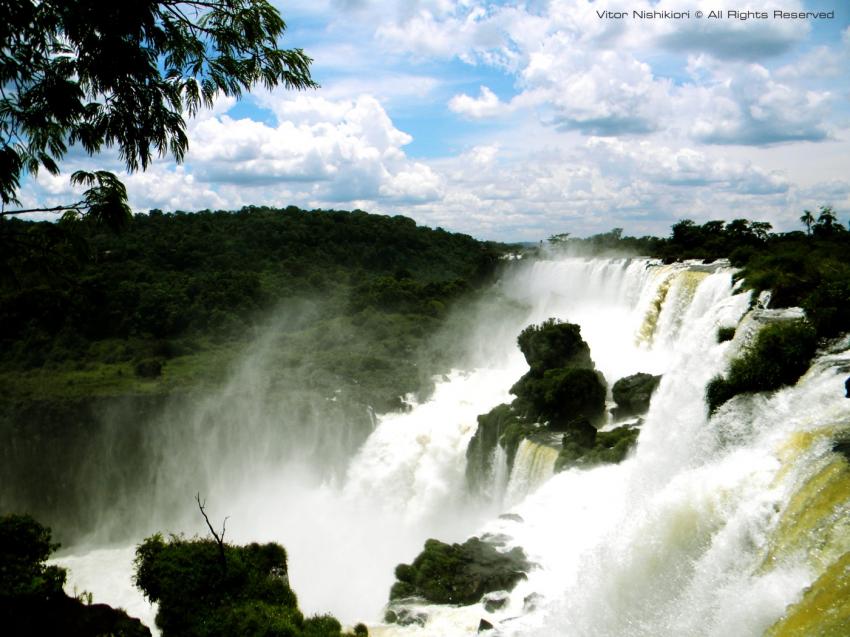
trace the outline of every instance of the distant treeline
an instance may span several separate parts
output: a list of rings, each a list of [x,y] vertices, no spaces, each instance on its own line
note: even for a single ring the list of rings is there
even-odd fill
[[[327,210],[277,209],[251,206],[239,210],[136,214],[125,231],[116,234],[91,222],[34,223],[9,218],[0,221],[0,372],[52,369],[69,373],[95,369],[114,379],[114,392],[132,389],[133,368],[138,376],[156,377],[169,359],[247,340],[275,308],[310,304],[320,314],[307,325],[282,325],[283,330],[323,333],[328,352],[302,338],[292,347],[345,375],[376,373],[397,384],[400,391],[412,391],[411,351],[438,325],[451,302],[488,279],[507,246],[474,240],[471,236],[422,227],[407,217]],[[129,366],[131,372],[107,369],[102,366]],[[351,344],[350,334],[356,332],[363,342]]]
[[[741,270],[739,275],[745,286],[757,292],[771,290],[771,307],[803,306],[819,337],[831,337],[850,330],[850,233],[840,224],[831,208],[824,206],[817,217],[807,212],[800,218],[807,230],[773,234],[770,223],[738,219],[728,222],[714,221],[698,224],[688,219],[674,224],[669,238],[623,236],[621,229],[581,239],[564,234],[550,237],[550,245],[598,253],[609,251],[621,251],[659,258],[667,262],[688,259],[716,260],[724,257]]]

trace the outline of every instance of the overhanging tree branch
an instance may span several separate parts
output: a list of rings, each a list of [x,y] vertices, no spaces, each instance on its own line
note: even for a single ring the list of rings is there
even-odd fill
[[[310,58],[299,49],[282,49],[278,43],[287,26],[269,0],[144,0],[129,12],[118,3],[92,3],[81,0],[65,0],[61,3],[8,0],[4,5],[4,19],[0,29],[0,133],[0,203],[19,205],[18,194],[23,177],[43,169],[58,175],[60,162],[75,143],[91,154],[114,145],[129,171],[148,168],[154,152],[181,162],[188,148],[185,114],[193,115],[201,105],[210,106],[218,95],[239,96],[260,82],[269,88],[279,85],[298,90],[318,87],[309,74]],[[86,200],[87,205],[20,209],[2,216],[67,210],[108,222],[116,218],[104,213],[105,200]],[[116,185],[101,191],[110,195],[109,205],[122,214],[126,203]]]
[[[44,213],[48,213],[63,212],[71,210],[81,211],[84,209],[90,207],[83,201],[72,204],[47,208],[36,208],[16,210],[6,211],[7,210],[0,211],[0,216],[10,216],[43,212]]]

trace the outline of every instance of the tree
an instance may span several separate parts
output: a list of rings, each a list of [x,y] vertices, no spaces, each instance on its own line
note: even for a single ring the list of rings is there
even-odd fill
[[[831,206],[821,206],[819,215],[815,227],[825,234],[829,234],[841,228],[837,223],[837,216]]]
[[[44,598],[61,593],[66,577],[66,571],[58,566],[45,564],[51,553],[57,549],[60,545],[51,541],[51,530],[41,525],[29,516],[12,514],[0,517],[0,599],[27,596]]]
[[[815,218],[812,213],[808,210],[804,210],[804,212],[801,216],[799,220],[807,227],[807,234],[811,235],[811,231],[813,223],[815,222]]]
[[[18,192],[23,177],[43,169],[58,175],[59,164],[71,147],[78,146],[90,155],[114,146],[129,172],[147,169],[154,155],[170,155],[181,162],[188,148],[185,117],[194,115],[201,107],[210,107],[218,95],[239,97],[258,83],[270,88],[281,84],[294,90],[316,87],[309,70],[311,60],[301,49],[280,49],[277,42],[287,27],[276,9],[266,0],[138,0],[130,4],[76,0],[6,0],[0,32],[0,216],[42,211],[55,212],[67,211],[71,217],[89,216],[116,226],[129,216],[125,190],[116,176],[104,171],[74,173],[71,182],[91,186],[80,201],[65,206],[6,211],[7,204],[19,205]]]
[[[769,235],[773,225],[768,222],[752,222],[750,227],[754,235],[761,241],[766,241]]]

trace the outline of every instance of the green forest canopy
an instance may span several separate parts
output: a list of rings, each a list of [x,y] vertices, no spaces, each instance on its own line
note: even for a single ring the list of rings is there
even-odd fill
[[[409,218],[353,212],[248,207],[236,212],[163,213],[157,210],[135,216],[124,232],[117,234],[92,221],[70,224],[32,223],[12,219],[0,222],[0,243],[10,247],[0,257],[4,277],[0,283],[0,371],[15,375],[17,394],[69,394],[134,392],[150,386],[165,368],[170,387],[180,383],[181,369],[193,383],[200,368],[222,369],[221,362],[264,329],[276,311],[304,317],[279,324],[289,356],[362,383],[380,385],[381,398],[415,390],[420,376],[410,356],[436,328],[455,299],[489,280],[507,246],[477,241],[469,236],[421,227]]]

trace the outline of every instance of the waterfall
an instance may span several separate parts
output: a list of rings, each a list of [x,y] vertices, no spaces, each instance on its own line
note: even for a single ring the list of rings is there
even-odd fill
[[[492,290],[492,301],[476,308],[477,330],[469,334],[463,364],[436,382],[434,394],[405,413],[377,415],[373,432],[351,458],[342,480],[305,483],[290,464],[265,469],[230,490],[223,489],[232,541],[280,541],[289,551],[291,581],[305,612],[332,612],[347,621],[369,620],[374,635],[473,635],[482,616],[499,625],[500,634],[581,637],[761,635],[846,548],[839,526],[828,550],[811,545],[810,538],[839,517],[846,468],[829,447],[837,429],[848,428],[850,402],[843,397],[842,352],[827,353],[797,385],[768,396],[739,396],[708,418],[703,398],[706,382],[723,370],[767,318],[750,305],[749,293],[736,293],[729,265],[661,264],[655,260],[560,258],[515,264]],[[509,478],[503,458],[494,457],[494,498],[489,502],[470,502],[463,489],[465,451],[479,415],[510,399],[509,387],[528,369],[515,343],[521,329],[550,317],[580,324],[596,365],[609,383],[637,371],[663,375],[633,451],[621,464],[551,473],[557,449],[529,441],[522,442]],[[498,534],[523,549],[538,566],[512,593],[507,607],[489,614],[481,607],[427,607],[429,622],[421,627],[379,626],[396,563],[412,561],[428,536],[453,542],[484,533]],[[129,580],[120,588],[116,574],[128,580],[130,551],[125,548],[64,557],[72,569],[69,585],[94,591],[96,600],[132,605]],[[794,513],[815,494],[823,494],[815,510],[802,522]],[[717,327],[741,325],[733,340],[717,344]],[[500,518],[504,506],[517,515]]]
[[[504,503],[510,505],[517,503],[554,475],[555,462],[558,456],[558,449],[551,445],[526,439],[520,442],[505,492]]]

